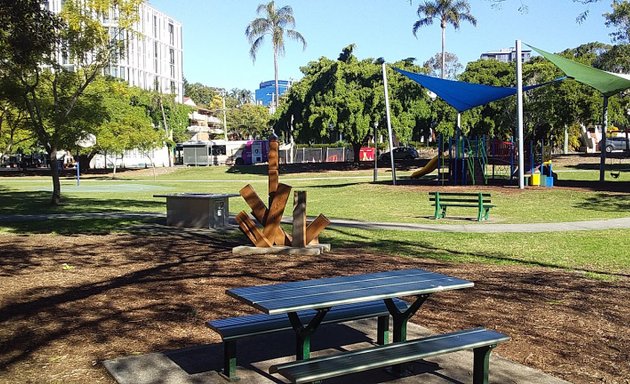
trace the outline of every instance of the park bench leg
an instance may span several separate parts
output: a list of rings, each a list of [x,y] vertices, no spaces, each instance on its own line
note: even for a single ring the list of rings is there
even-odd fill
[[[312,318],[308,325],[304,326],[296,312],[287,313],[292,326],[296,334],[296,360],[305,360],[310,358],[310,338],[322,321],[330,308],[322,308],[317,310],[317,314]]]
[[[386,345],[389,341],[389,316],[379,316],[377,320],[378,323],[377,328],[377,344],[382,345]]]
[[[473,384],[488,384],[489,368],[489,362],[490,354],[495,345],[490,346],[482,347],[473,350],[474,354],[473,375]]]
[[[241,379],[236,376],[236,364],[237,366],[236,357],[236,340],[232,340],[230,341],[224,341],[223,345],[224,345],[223,370],[221,374],[224,378],[231,382],[239,381]]]

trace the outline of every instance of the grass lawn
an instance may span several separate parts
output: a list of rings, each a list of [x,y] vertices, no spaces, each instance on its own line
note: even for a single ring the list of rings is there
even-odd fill
[[[630,251],[624,245],[625,238],[619,230],[592,231],[588,232],[483,234],[371,231],[343,229],[327,229],[321,238],[333,244],[367,248],[398,255],[428,257],[447,260],[540,265],[613,275],[630,271]],[[155,176],[151,170],[120,173],[115,180],[105,176],[81,178],[80,185],[71,177],[62,180],[63,205],[54,208],[49,205],[51,186],[50,177],[26,177],[4,178],[0,192],[3,214],[107,212],[165,212],[164,198],[153,198],[154,194],[185,192],[223,192],[236,193],[246,184],[251,183],[260,196],[266,196],[267,184],[266,167],[188,167]],[[474,209],[449,209],[449,218],[437,221],[432,218],[433,210],[428,200],[428,192],[437,188],[417,185],[391,185],[389,172],[379,169],[379,183],[372,183],[373,170],[318,172],[281,174],[280,181],[308,193],[307,206],[309,216],[323,213],[330,218],[370,221],[428,224],[454,224],[485,225],[464,219],[475,216]],[[496,223],[537,223],[601,219],[627,217],[630,210],[630,194],[579,188],[538,188],[492,187],[492,199],[496,207],[491,210],[490,221]],[[105,233],[125,231],[131,226],[148,220],[139,218],[111,219],[75,219],[50,219],[44,222],[0,222],[0,232],[27,233]],[[568,180],[575,175],[578,181],[597,180],[597,170],[560,170],[561,180]],[[249,209],[241,198],[232,198],[231,215]],[[403,180],[409,172],[401,171],[399,177]],[[456,187],[471,191],[480,187]],[[287,207],[284,215],[290,215],[291,208]],[[501,257],[495,256],[500,249]]]

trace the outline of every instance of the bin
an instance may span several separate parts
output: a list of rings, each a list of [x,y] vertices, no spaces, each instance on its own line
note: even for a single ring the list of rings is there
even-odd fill
[[[544,186],[549,188],[553,187],[554,181],[552,176],[546,176]],[[542,182],[541,185],[543,185]]]
[[[530,180],[531,186],[539,186],[540,184],[540,179],[541,175],[538,173],[534,173],[533,175],[532,173]]]

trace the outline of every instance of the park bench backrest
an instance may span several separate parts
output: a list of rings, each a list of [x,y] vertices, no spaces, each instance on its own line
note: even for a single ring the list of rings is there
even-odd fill
[[[442,204],[460,203],[464,204],[468,203],[472,206],[480,203],[487,204],[491,203],[491,193],[476,192],[472,193],[456,192],[429,192],[429,199],[432,203],[438,201]]]

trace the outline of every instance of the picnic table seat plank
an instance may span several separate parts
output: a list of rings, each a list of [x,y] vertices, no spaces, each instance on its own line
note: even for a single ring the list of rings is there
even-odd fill
[[[221,375],[230,381],[237,381],[236,370],[236,357],[237,351],[236,344],[237,340],[247,337],[295,329],[290,317],[285,314],[255,314],[243,316],[209,321],[205,324],[222,336],[224,351],[224,363]],[[382,345],[387,343],[389,339],[389,311],[384,301],[372,301],[335,307],[328,311],[320,324],[329,324],[377,317],[377,343]],[[309,323],[317,316],[318,310],[305,310],[297,313],[299,320],[304,323]],[[406,311],[409,305],[403,300],[395,299],[394,304],[399,311]]]
[[[220,334],[223,340],[241,339],[245,337],[287,330],[291,330],[292,326],[286,314],[278,314],[274,315],[262,314],[254,314],[244,316],[208,321],[207,326]],[[389,314],[387,307],[383,301],[373,301],[371,302],[361,303],[335,307],[330,310],[322,322],[322,324],[336,323],[361,319],[368,317],[388,316]],[[317,312],[314,310],[306,310],[297,313],[305,323],[311,320]],[[408,305],[404,300],[395,300],[396,306],[401,310],[405,310]]]
[[[455,352],[461,350],[474,349],[474,355],[473,384],[480,384],[487,383],[489,370],[488,363],[490,350],[499,343],[508,341],[510,337],[498,332],[481,328],[466,330],[381,346],[377,346],[365,349],[345,352],[338,354],[271,366],[270,373],[278,373],[295,383],[317,382],[329,378],[416,361],[425,358]]]

